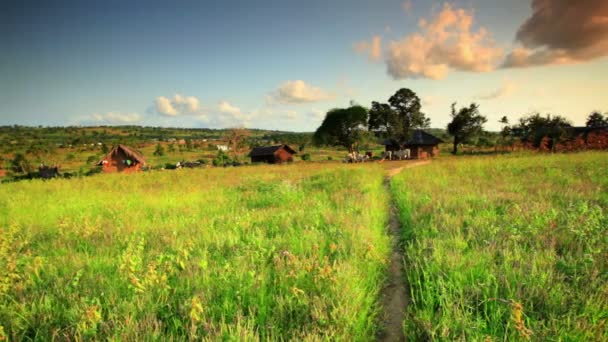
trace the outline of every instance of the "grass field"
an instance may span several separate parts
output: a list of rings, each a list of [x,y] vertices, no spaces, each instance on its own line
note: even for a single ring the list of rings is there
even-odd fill
[[[406,269],[412,300],[403,326],[408,340],[534,340],[593,341],[608,340],[608,158],[606,153],[580,153],[582,154],[447,158],[427,166],[409,170],[393,178],[392,191],[398,205],[404,230]]]
[[[391,194],[383,185],[384,175],[408,164],[395,162],[349,165],[334,163],[296,163],[292,165],[145,172],[136,174],[102,174],[84,178],[24,181],[0,185],[0,340],[168,340],[374,340],[383,325],[379,295],[386,277],[391,245],[387,227],[391,195],[398,209],[402,226],[405,269],[411,297],[403,327],[407,340],[607,340],[608,300],[608,159],[604,152],[560,155],[523,154],[479,157],[441,157],[430,164],[407,169],[391,179]]]
[[[119,340],[182,339],[238,340],[275,339],[320,340],[371,340],[377,331],[378,295],[384,278],[390,238],[385,233],[388,195],[383,187],[383,171],[376,166],[362,167],[311,164],[306,166],[269,166],[165,172],[151,172],[129,175],[103,175],[67,180],[41,181],[37,180],[1,185],[0,193],[0,340],[102,339]]]

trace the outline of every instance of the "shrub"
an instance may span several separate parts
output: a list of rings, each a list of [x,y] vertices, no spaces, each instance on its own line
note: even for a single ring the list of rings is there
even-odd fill
[[[309,153],[305,153],[307,154],[303,154],[301,157],[302,160],[305,161],[310,161],[311,159],[311,157]]]

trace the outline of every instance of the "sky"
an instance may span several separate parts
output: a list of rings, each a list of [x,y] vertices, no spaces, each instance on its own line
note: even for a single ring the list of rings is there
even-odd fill
[[[422,100],[422,110],[431,120],[431,126],[443,128],[448,124],[453,101],[463,107],[475,101],[488,119],[486,129],[499,130],[498,120],[505,115],[512,121],[534,112],[563,115],[579,126],[592,110],[608,112],[608,97],[605,84],[608,77],[608,0],[474,0],[443,2],[409,0],[263,1],[48,1],[10,0],[0,3],[0,125],[132,125],[205,128],[241,127],[298,131],[315,131],[329,109],[348,106],[351,101],[369,107],[372,101],[384,102],[400,88],[411,88]]]

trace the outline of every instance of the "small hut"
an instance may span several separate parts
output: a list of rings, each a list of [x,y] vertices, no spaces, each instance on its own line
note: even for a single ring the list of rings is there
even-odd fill
[[[432,135],[421,130],[414,130],[411,139],[404,143],[403,146],[406,149],[410,149],[410,155],[412,159],[425,159],[431,157],[435,157],[439,155],[439,151],[438,144],[443,143],[442,140]]]
[[[385,151],[390,151],[394,152],[402,150],[410,149],[410,159],[426,159],[426,158],[438,156],[439,153],[438,144],[443,142],[442,140],[422,130],[415,130],[412,132],[412,136],[407,142],[400,142],[395,139],[387,139],[382,142],[385,147]]]
[[[132,172],[141,170],[146,163],[141,153],[125,145],[120,144],[116,146],[97,163],[98,166],[102,166],[104,172]]]
[[[272,164],[276,163],[291,162],[293,161],[293,156],[297,152],[288,146],[288,145],[284,144],[282,145],[259,147],[253,148],[249,155],[252,163],[263,162]]]

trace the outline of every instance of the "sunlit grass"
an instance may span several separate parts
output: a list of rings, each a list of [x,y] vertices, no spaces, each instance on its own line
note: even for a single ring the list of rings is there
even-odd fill
[[[376,166],[310,165],[274,166],[102,175],[69,180],[27,181],[0,186],[0,335],[12,340],[33,339],[41,340],[89,338],[123,340],[227,338],[232,340],[301,339],[370,340],[377,330],[377,297],[382,284],[390,244],[384,228],[387,218],[387,195],[382,187],[383,172]]]
[[[604,153],[581,153],[564,155],[539,155],[488,157],[447,158],[426,166],[409,170],[392,179],[392,191],[400,209],[404,232],[406,269],[412,300],[404,326],[406,336],[412,340],[549,340],[608,340],[607,326],[608,314],[608,155]]]

